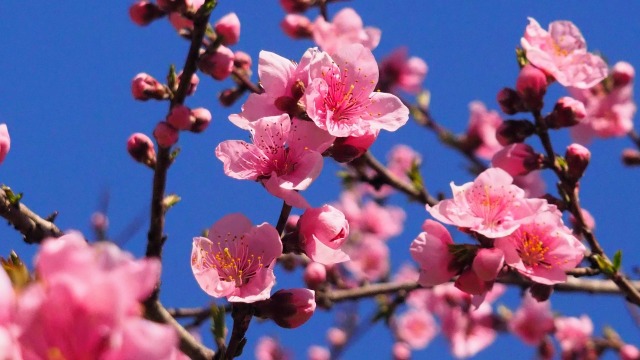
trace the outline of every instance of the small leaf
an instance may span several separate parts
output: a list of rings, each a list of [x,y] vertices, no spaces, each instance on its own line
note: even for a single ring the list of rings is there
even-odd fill
[[[416,98],[417,103],[420,108],[426,110],[428,109],[430,105],[431,95],[429,91],[428,90],[424,90],[420,92]]]
[[[622,254],[621,250],[619,250],[614,254],[613,261],[613,268],[616,272],[620,269],[621,265],[622,258]]]
[[[176,91],[178,86],[177,83],[177,77],[175,65],[171,64],[170,67],[167,77],[167,83],[169,88],[172,92]]]
[[[607,275],[612,275],[615,273],[615,269],[609,261],[605,259],[601,256],[596,254],[597,255],[593,255],[593,258],[596,262],[600,270]]]
[[[424,184],[420,171],[419,166],[419,162],[414,159],[411,166],[410,170],[407,173],[408,178],[410,179],[412,184],[416,190],[423,190],[424,188]]]
[[[180,153],[181,152],[181,148],[179,147],[175,147],[171,153],[169,158],[172,163],[177,157]]]
[[[30,281],[30,276],[29,271],[27,267],[18,256],[13,250],[7,260],[0,257],[0,266],[5,270],[15,288],[22,288],[26,286]]]
[[[15,194],[8,186],[2,185],[1,189],[4,190],[8,200],[10,204],[15,206],[18,205],[23,196],[23,193],[21,193]]]
[[[178,195],[174,194],[169,194],[171,195],[167,195],[163,200],[163,206],[165,209],[169,209],[170,208],[179,202],[181,199]]]

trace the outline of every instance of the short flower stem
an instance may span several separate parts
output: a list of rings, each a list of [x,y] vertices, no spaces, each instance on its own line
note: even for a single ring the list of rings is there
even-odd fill
[[[246,342],[245,335],[249,327],[254,311],[253,305],[241,303],[234,303],[232,307],[232,317],[234,322],[231,337],[228,344],[225,358],[228,360],[235,358],[240,346],[244,346],[243,342]]]

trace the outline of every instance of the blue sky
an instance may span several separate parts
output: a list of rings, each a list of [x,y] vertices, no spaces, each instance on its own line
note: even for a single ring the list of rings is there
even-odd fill
[[[4,85],[0,87],[0,122],[7,122],[13,143],[10,154],[0,168],[0,181],[25,194],[24,203],[43,216],[58,210],[57,224],[63,229],[78,229],[89,235],[89,218],[100,206],[105,192],[109,195],[110,236],[137,255],[144,253],[152,172],[131,160],[125,150],[126,138],[135,131],[149,133],[167,112],[167,103],[134,101],[130,94],[130,80],[141,71],[163,79],[170,64],[183,65],[189,43],[179,38],[165,20],[140,29],[127,18],[130,1],[45,3],[3,1],[0,5],[0,66]],[[517,72],[514,52],[530,15],[544,26],[553,20],[570,19],[581,29],[590,49],[601,51],[611,64],[621,60],[640,65],[638,2],[512,2],[414,1],[391,2],[362,0],[331,5],[330,15],[349,5],[361,14],[366,25],[382,29],[382,41],[374,53],[379,60],[399,45],[408,46],[410,54],[422,57],[430,65],[425,85],[432,93],[432,113],[439,122],[458,133],[465,130],[468,120],[468,102],[481,99],[490,109],[498,109],[494,96],[500,88],[514,85]],[[169,173],[168,190],[183,198],[167,215],[162,301],[168,306],[201,306],[211,300],[194,281],[189,265],[192,238],[227,213],[242,212],[256,222],[276,222],[281,204],[254,183],[226,178],[212,150],[225,139],[247,139],[247,135],[227,121],[228,114],[239,112],[240,102],[231,108],[221,108],[216,99],[217,93],[232,85],[231,81],[219,82],[203,77],[197,93],[186,102],[191,107],[205,106],[213,113],[213,123],[203,135],[181,134],[181,154]],[[593,158],[582,184],[581,201],[597,220],[596,234],[609,254],[623,249],[623,266],[629,273],[640,260],[638,213],[635,208],[640,196],[636,188],[640,170],[621,166],[619,152],[633,144],[627,139],[596,140],[590,147]],[[291,41],[282,34],[278,25],[284,14],[277,1],[221,0],[211,19],[236,11],[242,23],[241,41],[233,49],[248,52],[256,62],[259,50],[269,50],[297,61],[311,41]],[[424,155],[423,175],[431,191],[449,193],[449,182],[469,182],[463,157],[441,146],[432,134],[411,123],[394,134],[384,132],[371,150],[381,159],[395,143],[406,143]],[[612,325],[626,340],[637,343],[638,331],[620,297],[559,295],[553,297],[553,308],[566,315],[591,314],[599,334],[604,325]],[[334,321],[332,315],[318,312],[308,324],[295,331],[282,330],[266,323],[253,323],[249,332],[251,355],[258,336],[267,333],[277,336],[301,358],[310,344],[324,344],[324,330]],[[403,235],[391,241],[393,268],[408,260],[408,247],[427,214],[424,209],[397,196],[392,202],[405,205],[408,216]],[[339,167],[327,160],[322,174],[306,193],[314,207],[338,199],[340,181],[334,176]],[[391,345],[390,333],[378,325],[345,352],[345,358],[387,358],[387,353],[373,348],[369,344]],[[533,357],[533,351],[510,336],[502,336],[494,345],[477,356],[481,359],[516,351],[527,359]],[[14,249],[30,260],[35,248],[21,244],[21,236],[8,226],[0,227],[0,255]],[[445,341],[440,337],[419,356],[449,358]],[[278,275],[279,287],[300,286],[299,273]],[[564,130],[552,136],[558,152],[571,142]],[[500,302],[515,308],[518,291],[514,288]],[[549,91],[549,103],[565,93],[556,83]],[[131,236],[119,236],[133,223],[140,229]],[[364,303],[363,315],[371,306]]]

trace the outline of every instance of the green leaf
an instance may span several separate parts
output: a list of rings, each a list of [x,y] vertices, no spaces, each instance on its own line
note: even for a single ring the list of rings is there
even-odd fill
[[[11,205],[17,206],[22,198],[23,197],[23,193],[19,193],[17,194],[12,191],[8,186],[2,185],[0,189],[4,190],[8,200]]]
[[[613,268],[616,272],[620,269],[621,265],[622,258],[622,254],[621,250],[619,250],[614,254],[613,261]]]
[[[173,92],[177,90],[177,77],[175,65],[171,64],[170,67],[167,77],[167,82],[169,89]]]
[[[169,209],[170,208],[179,202],[181,199],[178,195],[174,194],[169,194],[171,195],[167,195],[163,200],[163,206],[165,209]]]
[[[424,187],[423,179],[420,172],[419,165],[418,161],[414,160],[412,163],[410,170],[407,173],[407,175],[415,189],[420,190],[422,190]]]
[[[616,271],[611,263],[607,260],[601,256],[596,254],[597,255],[593,255],[593,258],[596,262],[600,270],[604,273],[609,276],[613,275]]]

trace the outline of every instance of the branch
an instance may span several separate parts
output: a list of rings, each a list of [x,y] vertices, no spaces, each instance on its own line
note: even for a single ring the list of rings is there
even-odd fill
[[[291,211],[292,210],[292,206],[288,205],[285,200],[283,203],[279,217],[277,222],[276,229],[281,237],[283,236],[285,227]]]
[[[0,188],[0,215],[4,218],[17,230],[23,235],[25,242],[30,244],[41,243],[45,238],[52,237],[56,238],[62,236],[63,232],[52,222],[44,219],[32,211],[26,206],[20,202],[13,204],[9,199],[7,192],[7,188]]]

